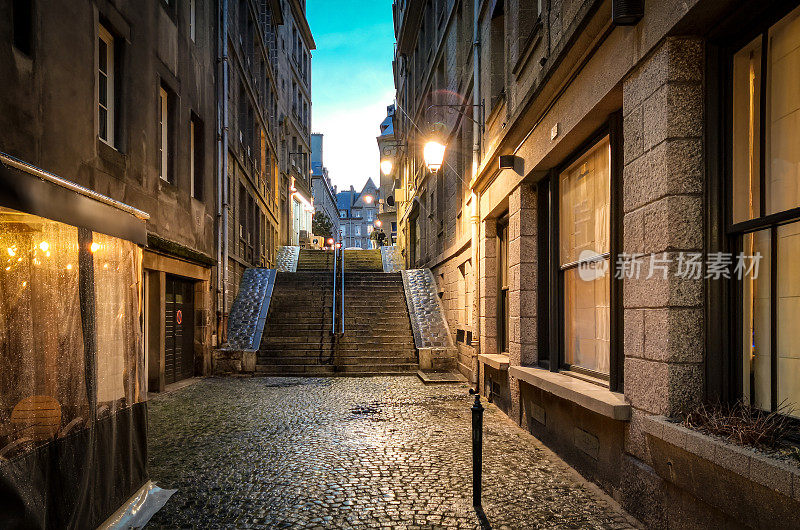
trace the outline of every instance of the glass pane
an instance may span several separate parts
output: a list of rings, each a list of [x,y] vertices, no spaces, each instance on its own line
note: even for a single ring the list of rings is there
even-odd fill
[[[793,409],[792,415],[800,418],[800,222],[779,227],[777,235],[778,255],[777,282],[777,400],[779,405],[783,403]]]
[[[770,410],[771,400],[770,382],[771,378],[770,302],[770,256],[771,246],[769,229],[745,235],[743,242],[743,253],[747,256],[755,256],[758,252],[762,256],[757,269],[748,270],[743,276],[743,335],[742,340],[743,350],[743,397],[745,402],[766,410]]]
[[[769,82],[767,154],[768,170],[767,209],[769,213],[779,212],[800,206],[800,145],[797,140],[800,136],[800,91],[798,87],[800,80],[800,7],[769,30]]]
[[[106,75],[108,71],[107,66],[107,44],[101,37],[98,41],[98,64],[100,72]]]
[[[101,106],[99,109],[99,134],[100,138],[104,140],[108,140],[108,125],[107,110]]]
[[[602,254],[609,252],[610,206],[610,143],[607,136],[560,175],[559,193],[560,197],[560,265],[574,262],[581,258],[581,252],[587,250]]]
[[[755,218],[760,216],[760,140],[761,56],[761,36],[734,55],[733,65],[733,217],[735,223]]]
[[[144,396],[144,366],[138,365],[143,358],[139,317],[140,313],[141,249],[133,243],[94,232],[93,243],[97,244],[93,257],[95,286],[97,345],[98,352],[97,369],[98,415],[110,413],[141,400]]]
[[[74,420],[82,427],[90,420],[84,375],[84,350],[79,293],[78,228],[5,208],[0,208],[0,450],[7,449],[5,457],[10,458],[28,450],[35,444],[49,440]]]
[[[581,268],[574,268],[564,271],[564,341],[565,363],[605,374],[609,374],[610,354],[610,291],[608,265],[608,259],[588,264]]]
[[[100,105],[107,108],[108,104],[108,93],[107,86],[108,80],[106,75],[101,73],[98,78],[99,84],[99,101]]]

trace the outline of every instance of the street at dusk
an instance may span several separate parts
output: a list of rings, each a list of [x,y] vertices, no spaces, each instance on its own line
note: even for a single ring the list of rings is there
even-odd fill
[[[800,529],[800,0],[0,0],[0,530],[233,528],[716,529]]]

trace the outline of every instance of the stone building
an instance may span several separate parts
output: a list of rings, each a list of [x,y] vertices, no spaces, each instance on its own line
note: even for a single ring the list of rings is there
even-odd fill
[[[580,472],[603,487],[646,524],[654,527],[795,526],[800,497],[800,474],[793,466],[666,421],[704,402],[742,402],[769,411],[788,403],[784,413],[797,419],[800,401],[796,269],[800,251],[800,147],[800,99],[793,80],[800,74],[800,13],[795,2],[553,0],[549,1],[410,0],[394,3],[397,45],[394,66],[397,95],[394,134],[404,147],[396,155],[399,239],[408,266],[432,269],[459,349],[459,367],[514,420],[557,451]],[[446,147],[441,170],[430,172],[423,159],[424,147],[432,139]],[[761,276],[751,267],[761,259]]]
[[[283,243],[280,232],[281,226],[288,223],[288,219],[281,219],[281,197],[286,195],[288,185],[279,172],[279,161],[286,159],[279,146],[284,134],[280,127],[282,109],[281,64],[279,45],[279,29],[285,21],[281,1],[256,2],[240,0],[227,3],[226,26],[227,55],[222,51],[225,82],[220,82],[227,101],[227,111],[223,109],[223,119],[227,126],[227,159],[222,170],[227,177],[221,202],[226,210],[227,229],[220,227],[219,238],[225,254],[219,257],[227,264],[226,277],[221,283],[219,304],[222,309],[219,328],[222,334],[244,270],[250,267],[273,267],[278,247]]]
[[[3,2],[0,6],[0,129],[0,151],[149,213],[144,258],[144,318],[149,387],[155,391],[176,380],[209,371],[214,319],[213,272],[215,268],[215,98],[216,6],[211,2],[199,0],[178,3],[155,0],[132,2],[80,1],[70,2]]]
[[[315,212],[323,212],[332,223],[332,236],[336,242],[339,240],[338,224],[339,214],[336,202],[336,188],[331,182],[328,171],[323,162],[323,143],[324,135],[319,133],[313,133],[311,137],[312,150],[311,157],[311,175],[313,200]]]
[[[284,23],[279,29],[279,57],[278,61],[281,114],[280,120],[281,133],[280,150],[281,156],[280,171],[287,186],[281,189],[281,215],[285,222],[281,242],[290,245],[298,245],[300,240],[311,236],[311,221],[313,212],[311,182],[311,166],[310,162],[311,146],[310,128],[311,120],[311,50],[315,50],[315,43],[305,15],[306,11],[306,0],[280,0]]]
[[[387,115],[380,127],[380,134],[377,139],[380,156],[381,171],[380,176],[380,196],[378,216],[381,227],[389,238],[387,242],[392,245],[397,238],[397,211],[394,193],[399,186],[395,178],[396,173],[393,162],[397,156],[398,144],[395,138],[393,121],[395,112],[395,106],[390,104],[387,108]]]
[[[372,248],[370,237],[375,227],[375,222],[378,218],[378,205],[380,198],[379,190],[370,177],[360,192],[356,192],[352,184],[350,190],[337,193],[337,205],[339,213],[339,225],[343,243],[345,248],[356,248],[367,249]]]

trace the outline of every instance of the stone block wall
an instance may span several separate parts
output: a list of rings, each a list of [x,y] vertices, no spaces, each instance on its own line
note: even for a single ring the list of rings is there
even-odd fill
[[[481,353],[497,353],[497,324],[496,320],[497,304],[497,284],[496,271],[497,267],[496,258],[497,235],[496,230],[497,224],[495,219],[487,219],[480,224],[479,233],[479,259],[480,269],[479,292],[479,336]]]
[[[703,188],[703,41],[690,38],[667,38],[626,77],[623,88],[623,124],[624,134],[623,207],[624,211],[623,250],[627,254],[644,253],[641,278],[624,280],[624,391],[634,410],[626,435],[625,451],[647,463],[650,459],[642,428],[643,417],[653,414],[673,415],[699,401],[703,391],[703,280],[676,278],[678,255],[682,252],[701,252],[703,248],[702,192]],[[647,280],[651,254],[673,259],[666,280],[659,273]]]
[[[509,273],[509,364],[516,366],[537,364],[537,313],[536,309],[537,269],[537,227],[536,192],[530,184],[521,184],[509,195],[509,244],[508,251]],[[511,404],[510,416],[515,419],[519,418],[520,391],[518,381],[513,377],[509,377]]]

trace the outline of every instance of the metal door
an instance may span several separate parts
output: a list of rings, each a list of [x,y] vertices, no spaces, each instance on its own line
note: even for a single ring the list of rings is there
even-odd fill
[[[193,282],[177,277],[168,276],[166,283],[165,318],[165,381],[168,384],[193,376],[193,316],[194,312],[193,299]]]

